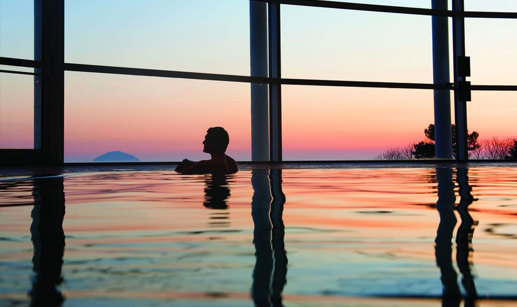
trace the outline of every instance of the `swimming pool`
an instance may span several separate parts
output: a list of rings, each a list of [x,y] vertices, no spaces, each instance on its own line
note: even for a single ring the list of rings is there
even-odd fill
[[[173,166],[104,168],[67,168],[63,172],[33,175],[10,173],[0,177],[0,305],[35,304],[44,301],[67,306],[97,305],[110,306],[254,306],[311,306],[315,305],[334,306],[348,305],[375,306],[437,306],[444,302],[452,305],[480,303],[484,306],[504,306],[517,303],[517,219],[517,164],[472,164],[467,168],[450,165],[333,165],[329,167],[303,166],[270,169],[266,166],[244,166],[239,173],[223,178],[213,178],[209,175],[178,175],[173,170]]]

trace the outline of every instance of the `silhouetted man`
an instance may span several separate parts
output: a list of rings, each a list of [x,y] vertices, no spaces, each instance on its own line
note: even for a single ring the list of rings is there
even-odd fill
[[[208,129],[203,144],[204,145],[203,152],[209,153],[211,156],[211,160],[204,160],[197,162],[195,162],[185,159],[176,167],[176,171],[185,174],[199,174],[210,173],[219,175],[236,173],[238,170],[235,160],[225,154],[226,149],[229,143],[229,136],[226,130],[221,127],[213,127]]]

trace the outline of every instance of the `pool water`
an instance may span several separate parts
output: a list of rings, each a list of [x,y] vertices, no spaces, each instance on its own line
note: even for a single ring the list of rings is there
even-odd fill
[[[124,169],[68,169],[58,173],[30,176],[0,175],[0,305],[129,306],[380,306],[502,306],[517,305],[517,164],[497,164],[493,165],[472,165],[468,168],[440,165],[432,167],[418,166],[363,167],[339,165],[330,168],[304,167],[273,169],[245,166],[238,174],[213,179],[211,175],[179,175],[167,166],[150,168],[128,167]]]

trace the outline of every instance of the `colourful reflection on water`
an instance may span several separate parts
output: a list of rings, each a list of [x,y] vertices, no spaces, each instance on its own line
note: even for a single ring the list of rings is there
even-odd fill
[[[168,169],[93,172],[69,171],[55,176],[0,179],[0,305],[48,302],[52,305],[108,304],[197,306],[202,305],[234,306],[329,305],[435,305],[441,303],[453,306],[469,306],[481,302],[497,305],[516,304],[517,268],[514,257],[517,252],[517,167],[435,168],[408,168],[261,169],[245,170],[225,178],[213,178],[209,175],[179,175]]]

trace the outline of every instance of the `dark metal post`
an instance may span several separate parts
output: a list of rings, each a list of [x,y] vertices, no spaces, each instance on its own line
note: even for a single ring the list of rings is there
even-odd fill
[[[434,89],[434,108],[435,138],[436,142],[435,151],[436,158],[447,159],[452,159],[452,138],[451,123],[450,100],[450,90],[440,90]],[[433,80],[434,84],[446,84],[450,82],[449,69],[448,17],[444,16],[433,16],[432,21],[433,75]],[[432,9],[441,10],[448,10],[448,0],[432,0]]]
[[[253,243],[255,247],[255,255],[256,259],[255,266],[253,270],[253,280],[251,288],[251,296],[256,306],[271,306],[271,280],[274,267],[273,249],[271,240],[272,238],[272,223],[270,217],[272,197],[269,176],[269,170],[265,169],[253,169],[251,179],[253,193],[251,207],[251,213],[254,226],[253,237]]]
[[[65,246],[65,235],[63,229],[63,222],[65,214],[65,199],[63,177],[57,176],[50,176],[51,178],[39,179],[34,180],[33,197],[34,195],[34,205],[31,213],[32,219],[32,223],[30,229],[34,250],[32,259],[34,272],[32,289],[29,293],[31,300],[30,306],[61,306],[65,298],[58,288],[63,280],[62,271],[64,250]]]
[[[64,0],[34,0],[35,12],[35,59],[42,62],[41,77],[36,78],[35,93],[35,145],[41,149],[42,155],[42,164],[62,164],[64,160]]]
[[[41,149],[41,114],[42,116],[41,101],[42,97],[41,96],[42,72],[41,68],[35,68],[34,85],[34,149]],[[43,0],[34,0],[34,60],[42,62],[42,19],[43,11],[42,12],[43,3],[42,5]]]
[[[435,255],[436,263],[440,270],[441,276],[441,281],[443,286],[442,301],[449,301],[454,303],[450,305],[459,305],[461,295],[457,281],[457,273],[452,262],[452,238],[454,229],[457,223],[457,219],[454,212],[455,197],[454,184],[452,178],[453,173],[451,168],[436,168],[436,177],[438,185],[438,200],[436,204],[436,209],[438,210],[440,219],[435,240]],[[445,307],[447,304],[443,304]]]
[[[268,88],[268,84],[251,83],[251,129],[252,161],[269,161],[269,123]],[[267,56],[268,52],[267,27],[267,3],[265,2],[250,0],[250,62],[251,76],[256,77],[267,77],[268,71],[268,62]]]
[[[462,92],[463,88],[459,84],[465,84],[465,76],[460,73],[460,61],[465,55],[465,36],[464,17],[461,15],[455,15],[453,18],[453,44],[454,66],[454,78],[455,90],[454,90],[456,134],[456,159],[460,161],[464,161],[468,160],[467,133],[467,118],[466,99],[463,97]],[[460,14],[464,12],[464,0],[452,0],[454,13]]]
[[[280,81],[281,75],[281,49],[280,26],[280,4],[270,2],[269,5],[268,15],[269,21],[268,25],[269,35],[269,54],[270,58],[269,65],[269,77],[276,80],[270,86],[270,160],[273,162],[282,162],[282,133],[281,94],[281,85]]]
[[[270,213],[270,218],[272,225],[271,241],[273,250],[274,266],[272,274],[271,290],[271,306],[283,306],[282,301],[282,294],[286,281],[288,260],[285,245],[285,226],[283,220],[283,212],[286,199],[285,195],[282,190],[282,169],[270,169],[270,182],[272,199]]]

